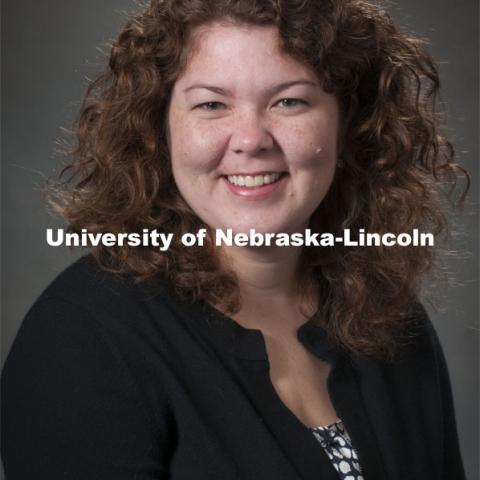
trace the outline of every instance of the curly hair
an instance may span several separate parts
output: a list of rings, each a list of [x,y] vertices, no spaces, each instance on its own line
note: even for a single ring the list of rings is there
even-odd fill
[[[330,189],[311,219],[310,229],[339,234],[345,229],[400,233],[416,228],[439,235],[447,227],[437,193],[442,185],[456,186],[462,168],[454,162],[454,147],[438,133],[439,116],[436,110],[439,79],[435,64],[420,40],[401,34],[382,8],[363,0],[154,0],[126,23],[112,47],[107,68],[89,87],[75,130],[77,140],[72,163],[61,173],[67,177],[52,200],[56,209],[67,219],[70,231],[77,232],[84,228],[92,232],[140,232],[145,228],[172,233],[179,239],[183,233],[205,227],[182,198],[173,179],[167,141],[167,110],[173,85],[184,68],[189,37],[194,28],[219,20],[277,27],[286,53],[315,69],[325,90],[338,98],[342,116],[343,168],[338,169]],[[351,352],[392,357],[398,352],[423,275],[434,265],[434,252],[428,247],[336,247],[303,249],[304,292],[310,287],[318,291],[320,309],[316,315],[334,343]],[[183,247],[178,240],[165,253],[149,247],[93,247],[92,252],[102,268],[119,273],[128,271],[138,281],[165,281],[179,298],[185,301],[207,301],[230,315],[240,309],[241,298],[234,273],[221,268],[213,241],[202,247]]]

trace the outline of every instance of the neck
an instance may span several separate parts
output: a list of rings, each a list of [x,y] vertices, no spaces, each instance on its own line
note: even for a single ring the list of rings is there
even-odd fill
[[[222,263],[236,274],[242,300],[241,310],[233,317],[247,328],[268,327],[269,323],[273,323],[278,330],[280,317],[285,327],[296,329],[306,318],[314,313],[317,307],[316,302],[312,301],[308,305],[299,295],[298,289],[301,248],[292,247],[258,248],[232,247],[221,248],[221,255]]]

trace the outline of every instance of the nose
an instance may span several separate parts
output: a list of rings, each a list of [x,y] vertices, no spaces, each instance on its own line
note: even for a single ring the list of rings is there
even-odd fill
[[[246,154],[250,156],[270,150],[274,144],[274,139],[265,122],[261,114],[257,112],[251,111],[249,112],[239,113],[233,125],[233,131],[230,140],[230,149],[237,154]]]

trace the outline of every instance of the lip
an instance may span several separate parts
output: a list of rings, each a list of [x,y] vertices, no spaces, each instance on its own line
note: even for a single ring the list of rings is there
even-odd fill
[[[229,182],[225,175],[221,178],[226,184],[231,193],[244,198],[254,200],[264,198],[266,197],[279,188],[284,184],[288,175],[286,172],[282,172],[281,176],[275,182],[261,186],[249,187],[235,185]],[[275,172],[263,172],[243,174],[244,173],[236,173],[231,175],[252,176],[273,173]]]
[[[226,177],[229,176],[250,176],[254,177],[260,175],[267,175],[276,173],[280,173],[282,175],[286,173],[285,171],[281,170],[270,170],[266,171],[246,172],[241,172],[235,171],[237,172],[228,173],[221,175]]]

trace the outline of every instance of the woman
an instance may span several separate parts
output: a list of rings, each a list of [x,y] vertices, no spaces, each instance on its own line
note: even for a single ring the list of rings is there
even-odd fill
[[[451,145],[437,134],[433,108],[438,87],[437,70],[419,43],[398,33],[385,13],[359,0],[335,0],[318,2],[264,1],[155,0],[125,26],[113,46],[107,71],[91,85],[78,122],[78,143],[68,189],[53,204],[65,215],[72,231],[124,233],[146,229],[175,234],[167,252],[154,247],[98,246],[59,277],[28,312],[3,372],[3,456],[7,478],[192,479],[465,479],[460,455],[448,375],[438,338],[417,298],[421,277],[432,265],[432,252],[426,247],[291,247],[215,246],[215,231],[275,233],[330,232],[338,236],[344,230],[399,234],[417,228],[439,234],[445,226],[436,201],[436,186],[457,178]],[[207,228],[209,237],[203,246],[184,247],[181,234]]]

